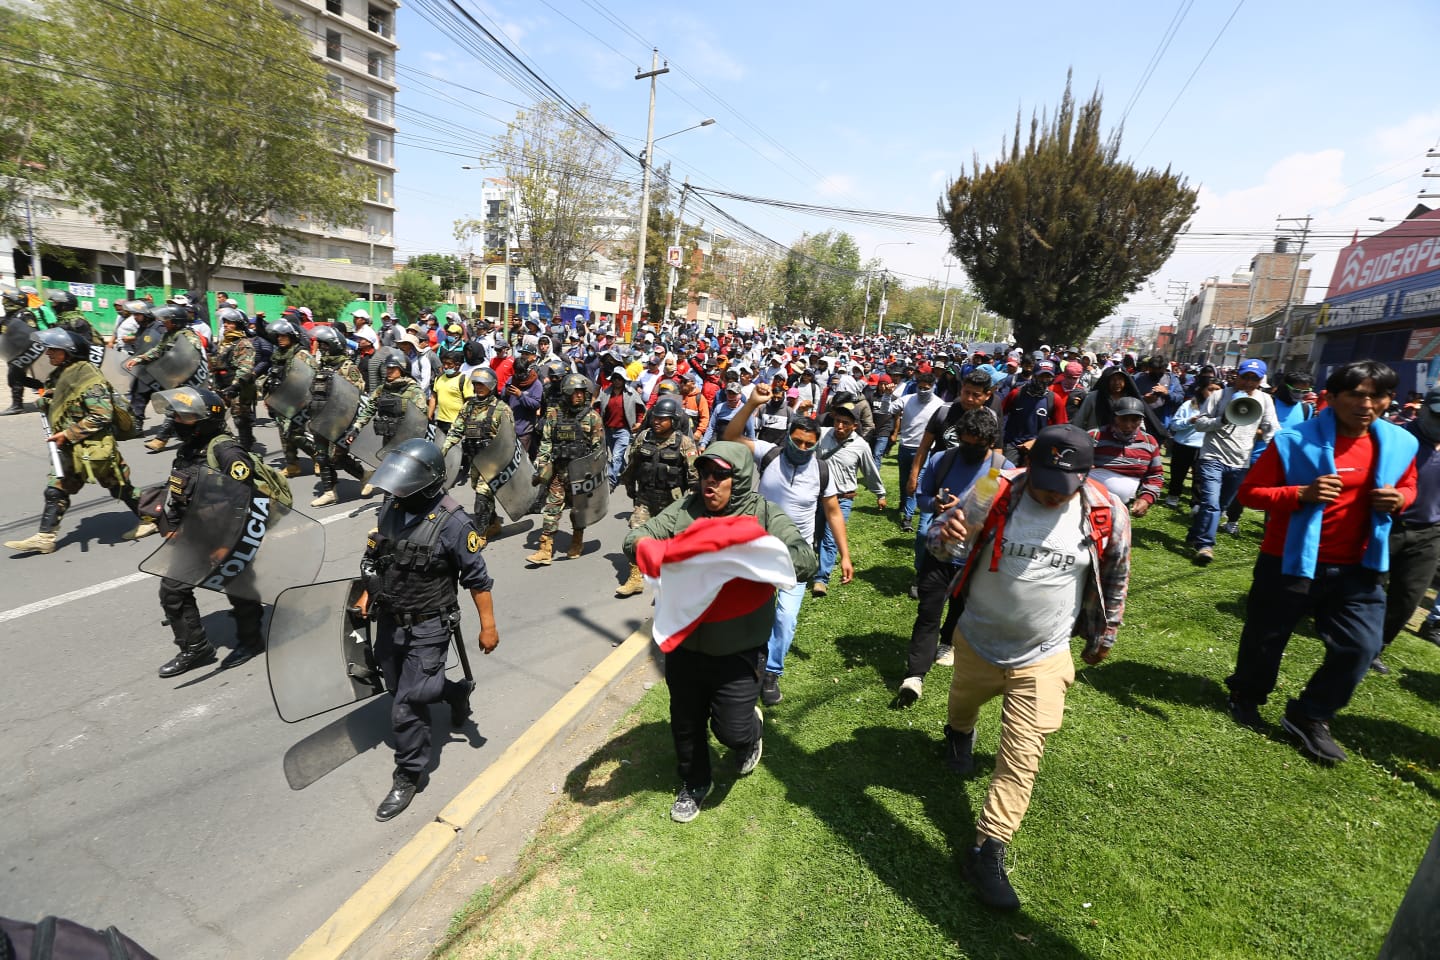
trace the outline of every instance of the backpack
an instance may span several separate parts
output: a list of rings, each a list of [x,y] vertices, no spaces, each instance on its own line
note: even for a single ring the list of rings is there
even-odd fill
[[[826,520],[823,507],[824,490],[829,486],[829,472],[827,462],[817,454],[815,460],[819,467],[821,497],[817,500],[815,528],[812,544],[812,548],[817,549],[826,528]],[[776,445],[761,458],[756,480],[756,487],[758,491],[759,480],[767,469],[783,451],[783,446]]]
[[[140,434],[136,427],[135,419],[132,412],[128,406],[115,403],[113,388],[110,392],[113,413],[112,430],[114,439],[118,441],[136,439]]]
[[[293,506],[293,496],[287,479],[284,474],[268,464],[260,457],[247,451],[245,455],[250,461],[253,479],[257,490],[262,494],[288,508]],[[207,448],[207,464],[211,469],[220,470],[215,450],[221,441],[229,440],[233,442],[233,438],[223,434],[211,440]]]

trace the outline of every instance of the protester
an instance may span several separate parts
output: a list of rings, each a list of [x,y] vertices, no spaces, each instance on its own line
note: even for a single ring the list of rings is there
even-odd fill
[[[1094,462],[1090,477],[1101,482],[1130,509],[1132,517],[1143,517],[1163,492],[1163,464],[1161,447],[1158,441],[1142,429],[1145,418],[1143,403],[1131,397],[1121,397],[1112,404],[1114,418],[1110,426],[1089,432],[1095,443]]]

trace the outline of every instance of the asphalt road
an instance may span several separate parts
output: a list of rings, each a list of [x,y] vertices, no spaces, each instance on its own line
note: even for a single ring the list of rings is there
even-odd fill
[[[376,823],[372,812],[389,787],[388,697],[291,725],[279,721],[269,693],[264,656],[223,674],[209,667],[163,681],[155,670],[175,652],[157,600],[158,579],[136,571],[160,540],[120,541],[134,518],[99,487],[86,486],[65,518],[56,554],[19,557],[0,547],[0,849],[0,913],[25,920],[56,913],[99,928],[114,924],[160,958],[281,957],[289,953],[423,824],[650,614],[648,599],[616,600],[612,592],[628,568],[619,550],[629,504],[622,493],[580,560],[563,560],[564,531],[554,566],[529,571],[522,562],[538,538],[538,516],[512,526],[484,551],[493,577],[501,646],[489,657],[479,656],[473,607],[464,627],[477,677],[475,726],[452,733],[444,706],[434,714],[439,763],[409,810],[388,824]],[[0,540],[23,538],[35,530],[48,466],[38,414],[0,418]],[[342,478],[340,505],[311,511],[309,474],[292,482],[298,507],[327,523],[322,581],[352,576],[380,499],[358,500],[358,483]],[[197,591],[206,626],[222,656],[233,643],[233,625],[223,596]],[[148,454],[138,440],[123,445],[137,485],[159,482],[168,474],[171,453]],[[266,423],[256,434],[278,453],[277,432]]]

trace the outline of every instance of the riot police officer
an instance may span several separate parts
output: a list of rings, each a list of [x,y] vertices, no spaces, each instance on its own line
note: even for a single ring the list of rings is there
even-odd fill
[[[388,821],[409,806],[430,759],[430,703],[448,703],[453,726],[459,727],[469,718],[472,681],[451,681],[443,672],[450,637],[460,643],[457,586],[468,590],[480,619],[479,646],[486,655],[499,643],[491,595],[493,583],[480,551],[480,534],[460,505],[444,493],[445,467],[439,449],[425,439],[411,439],[393,449],[373,475],[372,484],[387,494],[360,564],[366,590],[359,600],[360,610],[376,622],[374,654],[393,699],[392,712],[396,763],[391,789],[377,809],[376,820]]]
[[[253,490],[255,485],[253,456],[233,437],[225,432],[225,404],[220,395],[202,387],[185,386],[155,394],[152,404],[172,417],[180,443],[172,466],[162,523],[170,537],[184,520],[204,465]],[[159,600],[173,633],[178,652],[157,670],[161,678],[173,677],[214,661],[216,653],[205,632],[191,584],[164,578],[159,589]],[[221,663],[222,670],[246,662],[264,648],[260,627],[264,609],[260,602],[227,594],[236,624],[236,645]]]
[[[497,390],[498,382],[494,370],[482,365],[471,372],[470,379],[474,394],[466,403],[443,441],[442,455],[457,444],[461,445],[466,464],[495,437],[496,433],[507,423],[513,428],[513,416],[508,405],[499,401]],[[481,547],[502,530],[496,511],[494,492],[476,467],[470,465],[467,476],[476,492],[472,517],[477,529],[481,529]]]
[[[0,291],[0,299],[3,303],[5,316],[1,323],[7,326],[11,324],[21,324],[29,328],[32,333],[39,328],[39,319],[28,307],[28,288],[19,289],[7,287]],[[3,411],[0,415],[14,415],[24,412],[23,400],[25,387],[37,389],[43,385],[38,379],[30,376],[27,368],[12,362],[7,368],[7,383],[11,397],[11,406]]]
[[[205,352],[204,345],[199,336],[190,326],[192,318],[188,307],[169,304],[152,310],[152,316],[164,325],[166,332],[159,344],[145,352],[125,361],[124,368],[133,370],[137,365],[142,366],[157,360],[174,349],[178,341],[186,340],[203,359]],[[165,448],[170,437],[174,436],[173,419],[169,415],[155,437],[145,443],[145,447],[152,452],[159,452]]]
[[[282,318],[264,329],[262,333],[274,346],[263,385],[263,393],[272,392],[284,382],[289,370],[289,366],[296,354],[304,349],[300,332],[288,319]],[[314,460],[317,454],[301,420],[282,416],[271,410],[279,432],[285,460],[284,474],[288,478],[298,477],[301,473],[298,456],[301,449]]]
[[[533,482],[537,485],[548,482],[547,494],[542,511],[542,536],[537,551],[525,559],[527,563],[539,566],[549,565],[553,557],[553,535],[558,528],[561,513],[571,500],[568,470],[570,462],[604,449],[603,421],[591,405],[591,382],[581,374],[568,374],[560,384],[560,402],[547,409],[542,427],[540,447]],[[576,559],[582,554],[584,526],[572,512],[572,535],[567,554],[568,559]]]
[[[165,337],[166,325],[155,317],[152,305],[148,301],[141,299],[132,301],[128,305],[131,315],[136,320],[136,332],[130,352],[134,354],[148,349],[147,344],[158,343]],[[147,410],[154,390],[154,386],[141,378],[137,377],[132,380],[128,397],[129,409],[134,420],[137,433],[144,433]]]
[[[253,430],[256,410],[257,394],[255,378],[255,348],[250,336],[248,320],[239,309],[225,308],[219,311],[218,317],[222,325],[222,338],[213,360],[215,386],[228,407],[239,443],[246,452],[251,451],[255,442]]]
[[[423,419],[425,408],[425,399],[419,384],[407,374],[407,360],[402,355],[388,354],[383,363],[384,381],[362,399],[346,445],[353,443],[360,431],[374,420],[376,434],[389,443],[404,417],[407,403],[417,409]],[[369,496],[374,490],[374,482],[367,482],[362,489],[362,496]]]
[[[319,362],[312,388],[312,404],[319,406],[328,401],[333,378],[338,376],[363,390],[364,378],[358,366],[345,352],[346,344],[337,330],[328,326],[317,326],[311,334],[318,348]],[[320,490],[316,498],[311,501],[312,507],[327,506],[337,502],[338,470],[342,469],[357,479],[364,479],[364,466],[344,448],[317,435],[314,439],[316,462],[319,468]]]
[[[697,478],[694,462],[698,454],[697,445],[683,426],[689,423],[680,400],[673,396],[662,396],[649,411],[648,426],[641,430],[628,449],[625,468],[621,477],[634,504],[629,523],[630,529],[635,529],[696,488]],[[632,562],[628,579],[616,592],[616,597],[627,597],[643,592],[644,581],[638,566]]]
[[[67,290],[51,290],[45,295],[56,317],[54,326],[67,330],[83,340],[86,348],[98,341],[90,322],[79,309],[79,302],[75,295]]]
[[[115,404],[112,386],[99,369],[88,361],[88,347],[69,331],[55,328],[37,332],[34,339],[43,345],[54,368],[44,386],[44,394],[39,401],[42,412],[46,415],[61,472],[52,471],[44,495],[45,504],[37,533],[26,540],[5,542],[5,547],[30,553],[51,554],[56,548],[56,532],[73,495],[79,492],[87,481],[101,485],[139,517],[138,495],[115,439]],[[154,523],[143,520],[124,539],[136,539],[156,532]]]

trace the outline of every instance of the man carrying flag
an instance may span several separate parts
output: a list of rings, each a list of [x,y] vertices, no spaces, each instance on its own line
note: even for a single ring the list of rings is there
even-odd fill
[[[672,733],[682,782],[671,811],[673,821],[684,823],[694,819],[712,785],[707,719],[718,740],[734,752],[740,776],[754,771],[762,752],[762,713],[757,704],[774,617],[776,589],[807,582],[817,569],[815,554],[788,516],[755,491],[754,456],[744,443],[721,441],[711,444],[695,462],[700,487],[628,534],[623,550],[656,587],[653,635],[666,653],[665,672],[670,695]]]

